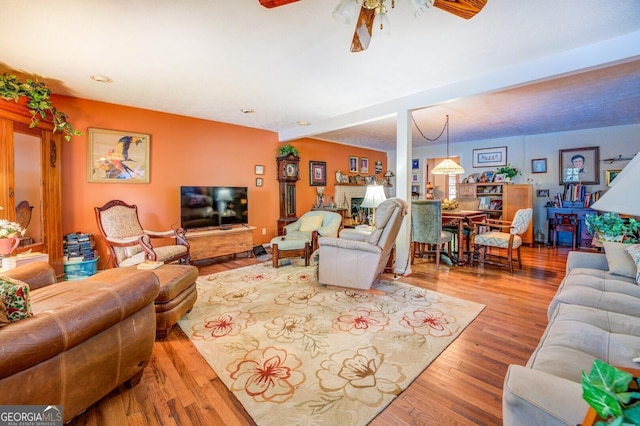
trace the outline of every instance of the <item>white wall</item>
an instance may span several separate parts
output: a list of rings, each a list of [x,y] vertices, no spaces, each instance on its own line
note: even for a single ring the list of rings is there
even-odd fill
[[[465,171],[464,177],[470,174],[493,170],[497,168],[473,168],[473,149],[507,146],[507,162],[523,172],[514,180],[517,184],[531,182],[534,186],[534,218],[533,224],[535,233],[542,232],[544,242],[547,238],[547,229],[545,204],[548,199],[536,197],[536,189],[549,189],[551,197],[563,188],[559,183],[559,150],[598,146],[601,161],[599,163],[599,185],[587,185],[588,192],[599,190],[606,190],[605,181],[605,170],[622,169],[629,161],[617,161],[607,165],[601,160],[620,156],[629,158],[640,151],[640,124],[632,125],[543,134],[530,136],[521,136],[461,143],[450,142],[449,150],[450,156],[458,156]],[[439,144],[433,146],[414,149],[411,157],[420,159],[421,171],[421,182],[426,182],[424,163],[426,158],[446,157],[446,145]],[[531,174],[531,159],[547,158],[547,173]],[[388,152],[389,164],[396,164],[396,152]],[[425,193],[423,185],[420,193]],[[538,236],[536,240],[541,238],[540,234],[533,234]]]

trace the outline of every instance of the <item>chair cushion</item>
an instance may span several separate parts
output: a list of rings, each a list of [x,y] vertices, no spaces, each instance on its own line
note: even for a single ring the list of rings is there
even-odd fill
[[[613,274],[620,275],[631,278],[635,278],[637,273],[637,267],[630,253],[626,253],[625,249],[631,246],[628,244],[613,242],[604,242],[603,245],[607,262],[609,266],[609,271]]]
[[[310,242],[309,238],[305,237],[303,234],[297,233],[296,234],[276,237],[271,240],[272,246],[277,244],[278,250],[282,251],[291,250],[297,250],[305,248],[305,244]]]
[[[323,215],[309,215],[301,218],[300,220],[301,222],[299,232],[311,232],[318,229],[322,226],[323,219]]]
[[[502,248],[508,248],[509,239],[512,235],[502,232],[493,231],[489,232],[483,233],[475,235],[475,244],[495,247]],[[512,247],[516,248],[520,247],[522,243],[522,238],[518,235],[514,235]]]
[[[630,254],[634,261],[636,265],[637,270],[636,277],[636,281],[640,286],[640,244],[636,244],[626,248],[626,252]]]

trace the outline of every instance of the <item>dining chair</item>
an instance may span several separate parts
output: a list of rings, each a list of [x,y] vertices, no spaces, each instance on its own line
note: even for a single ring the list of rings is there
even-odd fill
[[[470,198],[456,198],[458,205],[459,210],[473,211],[477,211],[479,208],[480,199],[476,197]],[[465,241],[466,253],[470,252],[470,243],[472,239],[474,228],[473,224],[466,222],[465,221],[463,230],[463,234]],[[453,233],[453,240],[452,242],[454,247],[458,244],[456,236],[458,232],[458,227],[449,227],[445,226],[442,230]]]
[[[552,230],[553,234],[553,244],[554,248],[557,245],[558,235],[559,232],[570,232],[572,236],[572,249],[575,250],[577,245],[578,223],[578,218],[577,214],[573,213],[554,213],[554,221]]]
[[[499,220],[495,219],[487,219],[476,224],[476,234],[474,240],[474,253],[471,259],[472,265],[476,260],[480,263],[487,263],[502,266],[508,266],[510,273],[513,273],[513,251],[516,250],[518,264],[520,269],[522,268],[521,253],[522,238],[521,236],[527,229],[531,221],[533,212],[531,208],[517,210],[512,221]],[[488,260],[487,256],[498,259],[505,258],[497,253],[488,253],[488,248],[507,249],[506,264],[496,261]],[[481,228],[488,232],[480,232]]]
[[[451,243],[453,238],[453,234],[442,230],[442,211],[441,200],[417,200],[412,202],[411,207],[411,264],[413,264],[416,257],[422,257],[425,253],[425,248],[430,245],[435,246],[436,264],[436,269],[439,269],[441,249],[447,244],[449,258],[451,258]]]

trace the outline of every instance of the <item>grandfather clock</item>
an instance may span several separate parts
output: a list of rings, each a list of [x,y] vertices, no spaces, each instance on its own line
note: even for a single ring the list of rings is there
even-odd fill
[[[296,213],[296,183],[299,179],[299,157],[290,154],[286,156],[280,156],[276,158],[277,162],[277,179],[279,182],[279,212],[280,216],[277,225],[278,235],[284,235],[284,226],[297,220]]]

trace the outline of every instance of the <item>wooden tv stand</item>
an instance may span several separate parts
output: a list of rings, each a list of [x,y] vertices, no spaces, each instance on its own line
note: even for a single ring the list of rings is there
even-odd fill
[[[188,231],[186,234],[186,238],[190,245],[190,252],[192,261],[212,258],[220,256],[233,255],[244,252],[252,253],[253,245],[253,231],[255,227],[236,226],[229,229],[208,229]]]

